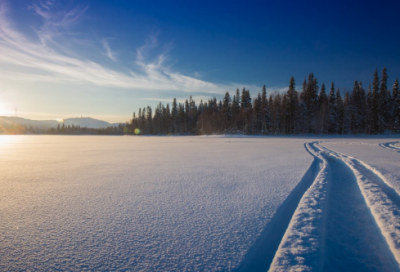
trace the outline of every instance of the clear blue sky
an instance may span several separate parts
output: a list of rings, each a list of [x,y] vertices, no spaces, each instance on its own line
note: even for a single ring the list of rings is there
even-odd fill
[[[0,0],[0,114],[12,115],[16,106],[21,116],[33,119],[53,119],[84,115],[114,122],[127,120],[140,107],[170,100],[174,97],[182,101],[191,94],[197,100],[214,96],[221,97],[225,91],[234,92],[236,88],[246,86],[253,96],[260,91],[261,86],[265,84],[270,92],[287,88],[290,77],[294,75],[299,89],[303,80],[310,72],[314,72],[320,83],[334,81],[338,87],[351,89],[355,79],[362,80],[366,87],[371,81],[373,72],[377,67],[380,72],[386,65],[389,75],[389,87],[400,74],[400,1],[394,1],[272,1],[138,1],[74,0],[58,1]]]

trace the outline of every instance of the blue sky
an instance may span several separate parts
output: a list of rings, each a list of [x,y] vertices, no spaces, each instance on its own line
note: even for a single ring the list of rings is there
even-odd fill
[[[20,116],[33,119],[52,119],[79,116],[90,116],[112,122],[127,121],[138,107],[169,101],[175,96],[181,102],[191,94],[197,101],[214,96],[221,97],[227,91],[233,92],[244,86],[250,90],[253,96],[260,91],[262,84],[266,85],[269,92],[286,90],[291,75],[295,77],[299,89],[303,80],[310,72],[314,72],[320,83],[333,81],[343,90],[351,88],[355,79],[362,80],[366,87],[371,81],[373,72],[377,67],[380,72],[386,65],[389,73],[389,87],[400,74],[400,14],[400,1],[394,1],[305,1],[138,1],[74,0],[58,1],[0,0],[0,115],[13,115],[16,106]]]

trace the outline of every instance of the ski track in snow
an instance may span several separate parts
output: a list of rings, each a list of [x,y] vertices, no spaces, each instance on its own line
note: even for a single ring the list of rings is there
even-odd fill
[[[274,258],[270,271],[400,271],[400,196],[377,169],[355,158],[332,151],[315,142],[306,144],[306,150],[320,161],[319,172],[312,184],[301,200],[293,216]]]
[[[400,152],[400,142],[389,142],[385,143],[382,143],[378,145],[382,147],[383,147],[383,148],[398,152],[399,154]]]

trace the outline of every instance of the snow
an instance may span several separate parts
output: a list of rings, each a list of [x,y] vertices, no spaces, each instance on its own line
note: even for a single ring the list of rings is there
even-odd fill
[[[400,166],[398,159],[386,155],[376,156],[376,154],[393,151],[383,151],[382,145],[377,144],[378,140],[330,139],[321,142],[317,141],[307,144],[307,148],[313,156],[321,161],[319,173],[308,190],[304,195],[293,217],[271,265],[270,271],[400,271],[400,196],[377,167],[372,166],[359,159],[337,152],[325,147],[329,145],[346,153],[354,153],[380,166],[384,165],[383,169],[390,170],[393,164],[386,165],[389,158],[394,165]]]
[[[384,148],[379,144],[388,143],[398,143],[393,146],[400,146],[400,139],[361,139],[357,140],[351,139],[346,141],[340,140],[328,140],[321,143],[324,146],[330,149],[356,158],[376,169],[381,173],[386,181],[398,192],[400,192],[400,153],[396,152],[398,150]]]
[[[295,212],[283,239],[276,254],[270,269],[272,271],[306,271],[319,270],[320,267],[319,262],[320,242],[323,230],[322,226],[324,222],[324,216],[323,212],[326,205],[326,196],[329,178],[328,169],[328,164],[327,160],[316,152],[314,146],[307,143],[306,147],[307,151],[319,161],[315,167],[318,173],[313,183],[304,195],[299,204]]]
[[[350,156],[340,154],[325,148],[321,148],[321,149],[344,162],[351,170],[354,174],[368,207],[386,240],[391,250],[384,255],[389,256],[393,254],[397,261],[400,262],[400,197],[385,179],[378,170],[365,163]]]
[[[384,271],[400,271],[400,138],[358,137],[258,137],[236,136],[172,137],[45,136],[0,136],[0,143],[0,242],[0,271],[38,270],[125,271],[237,271]]]
[[[304,149],[303,140],[287,141],[281,139],[218,137],[119,137],[85,136],[0,136],[0,187],[0,244],[0,271],[28,270],[137,271],[229,271],[238,267],[247,257],[247,253],[258,240],[277,210],[298,183],[314,159]]]

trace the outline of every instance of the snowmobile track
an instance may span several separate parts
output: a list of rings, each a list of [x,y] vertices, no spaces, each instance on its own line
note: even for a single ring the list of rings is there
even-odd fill
[[[400,142],[389,142],[385,143],[382,143],[378,145],[386,149],[387,149],[400,153],[400,147],[395,145],[400,143]]]
[[[233,271],[237,272],[246,271],[258,272],[256,271],[268,271],[269,268],[282,239],[295,211],[300,201],[305,193],[311,185],[320,171],[321,163],[320,159],[314,157],[314,160],[298,184],[283,203],[277,210],[273,217],[261,234],[256,242],[248,252],[238,268]]]
[[[305,145],[307,151],[323,164],[315,180],[303,197],[295,212],[272,263],[270,271],[400,271],[400,196],[390,185],[379,171],[359,160],[333,151],[321,146],[316,142]]]

